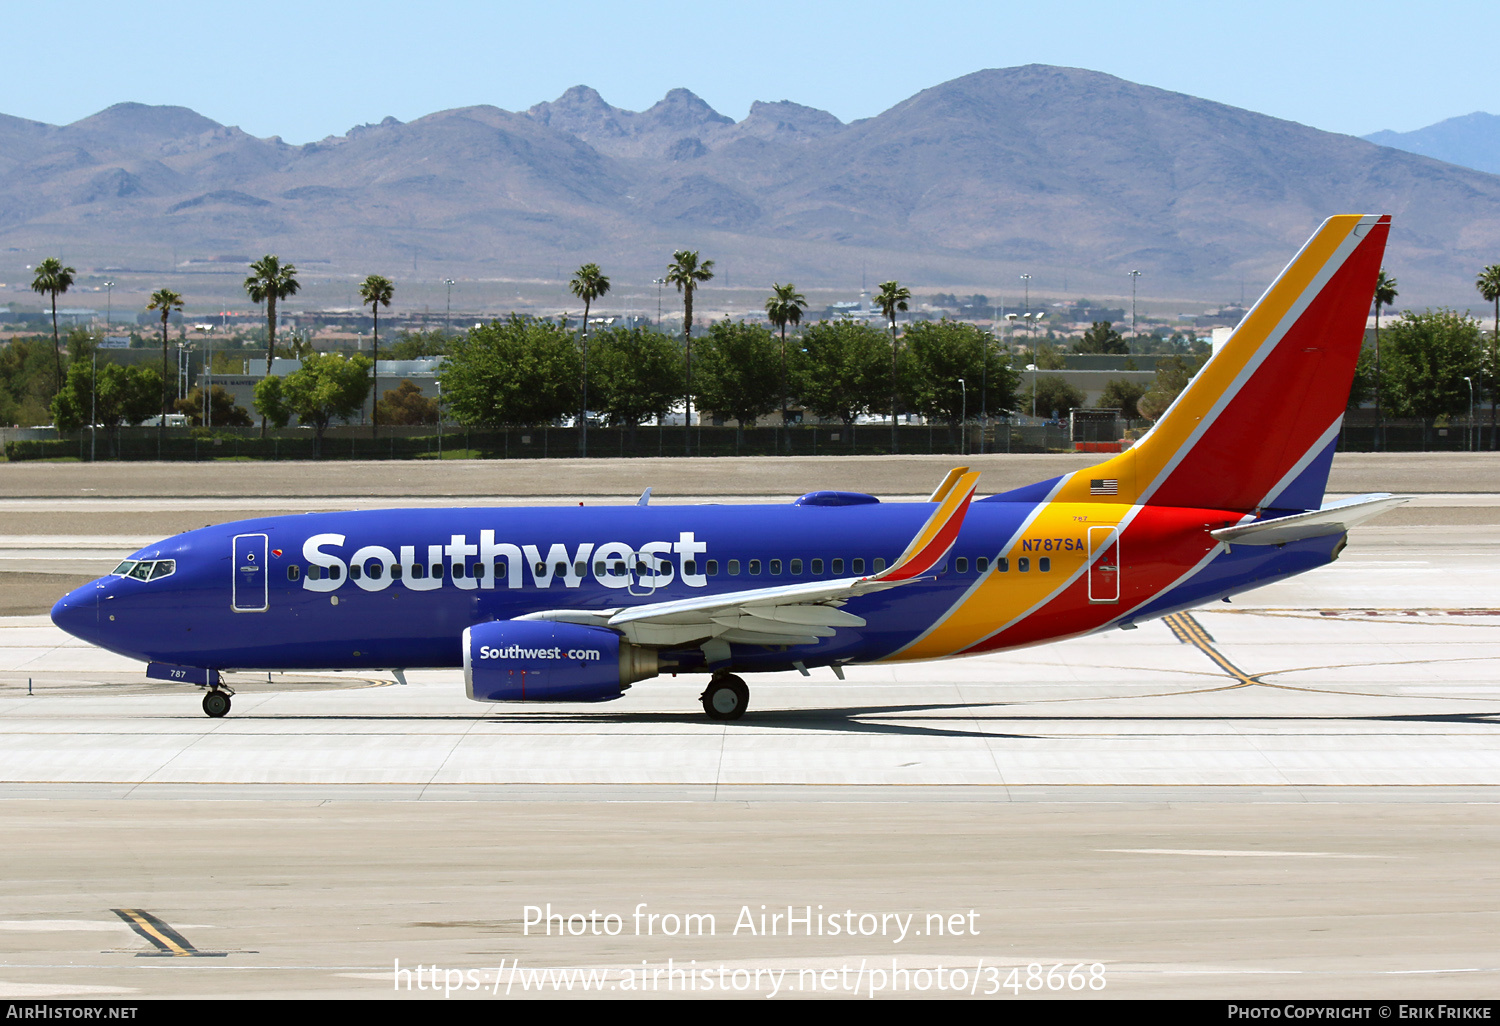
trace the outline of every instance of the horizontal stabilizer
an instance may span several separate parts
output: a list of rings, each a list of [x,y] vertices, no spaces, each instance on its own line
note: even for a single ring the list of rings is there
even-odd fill
[[[1355,497],[1328,504],[1319,510],[1210,531],[1211,536],[1227,545],[1280,545],[1305,539],[1343,533],[1351,527],[1409,501],[1412,497],[1387,494],[1375,494]]]

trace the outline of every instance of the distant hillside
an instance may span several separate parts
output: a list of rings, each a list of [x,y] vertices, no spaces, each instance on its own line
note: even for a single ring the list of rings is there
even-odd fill
[[[1494,174],[1500,174],[1500,116],[1479,112],[1453,118],[1410,132],[1382,131],[1363,137],[1368,141]]]
[[[1107,295],[1128,292],[1126,270],[1140,269],[1143,295],[1222,299],[1262,287],[1327,214],[1373,210],[1396,215],[1388,265],[1417,302],[1468,302],[1475,269],[1500,259],[1500,176],[1084,70],[1032,66],[979,72],[925,90],[877,116],[847,125],[825,112],[787,101],[759,103],[737,124],[683,88],[642,113],[617,109],[585,85],[519,113],[483,105],[439,112],[404,124],[392,118],[302,147],[254,137],[181,108],[120,104],[67,127],[0,116],[0,251],[0,279],[19,282],[23,265],[60,251],[78,266],[162,268],[233,254],[272,252],[340,280],[376,270],[399,277],[557,280],[585,260],[644,288],[680,247],[701,249],[723,272],[715,285],[794,280],[802,287],[850,287],[894,277],[920,287],[973,285],[993,294],[1016,290],[1020,273],[1032,274],[1033,290]]]

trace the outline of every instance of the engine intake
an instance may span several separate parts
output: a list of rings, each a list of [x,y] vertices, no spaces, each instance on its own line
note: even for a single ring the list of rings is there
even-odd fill
[[[472,626],[463,632],[465,685],[468,697],[481,701],[555,701],[594,702],[618,699],[633,682],[658,675],[656,651],[623,642],[616,632],[596,627],[547,621],[495,621]]]

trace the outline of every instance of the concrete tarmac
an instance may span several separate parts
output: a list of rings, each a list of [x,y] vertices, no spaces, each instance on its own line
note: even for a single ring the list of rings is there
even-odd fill
[[[699,678],[646,681],[609,706],[486,706],[466,702],[457,673],[412,673],[407,688],[372,673],[240,678],[229,718],[204,718],[194,689],[145,682],[138,666],[65,637],[40,614],[0,616],[0,814],[7,870],[0,894],[0,997],[325,996],[472,997],[639,995],[1106,997],[1493,997],[1500,988],[1500,816],[1500,601],[1500,492],[1469,489],[1477,458],[1405,471],[1435,485],[1415,503],[1354,534],[1339,563],[1236,601],[1120,632],[972,660],[849,669],[846,684],[823,672],[755,677],[745,719],[715,725],[696,706]],[[151,535],[144,517],[210,517],[279,500],[266,494],[151,497],[154,468],[133,464],[144,497],[8,492],[0,517],[31,516],[55,530],[0,528],[0,608],[31,609],[15,582],[93,573]],[[316,500],[318,469],[266,464]],[[774,491],[750,474],[740,497]]]

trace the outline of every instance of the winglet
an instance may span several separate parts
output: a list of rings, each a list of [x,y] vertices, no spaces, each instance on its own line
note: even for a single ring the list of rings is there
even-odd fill
[[[636,502],[636,506],[648,506],[652,491],[652,487],[648,486],[643,492]]]
[[[908,580],[928,572],[944,558],[956,540],[977,484],[980,473],[957,470],[958,480],[949,486],[935,511],[895,563],[884,571],[873,576],[874,580],[893,582]]]
[[[929,497],[928,502],[941,503],[958,481],[970,469],[966,466],[952,468]]]

